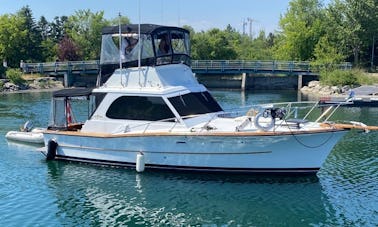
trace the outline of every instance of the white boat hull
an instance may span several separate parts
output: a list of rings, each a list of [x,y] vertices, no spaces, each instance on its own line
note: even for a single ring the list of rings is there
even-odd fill
[[[62,133],[45,133],[45,140],[46,148],[49,140],[54,139],[58,144],[56,152],[56,158],[70,160],[114,165],[135,166],[138,154],[143,154],[146,169],[150,168],[213,171],[246,172],[317,172],[334,146],[346,132],[345,130],[336,130],[313,133],[309,133],[273,135],[250,135],[246,134],[234,135],[208,135],[150,134],[135,135],[103,136],[73,135]]]

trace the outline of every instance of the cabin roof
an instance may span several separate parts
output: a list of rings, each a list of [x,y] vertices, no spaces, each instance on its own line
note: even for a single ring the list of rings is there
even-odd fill
[[[151,34],[156,33],[160,31],[175,30],[179,30],[184,32],[189,33],[189,31],[185,29],[179,27],[165,26],[153,24],[140,24],[140,33],[143,34]],[[122,25],[121,26],[121,33],[138,33],[138,24],[124,24]],[[102,29],[102,34],[118,34],[119,32],[119,26],[107,26]]]
[[[93,89],[91,88],[67,88],[69,89],[64,89],[53,92],[53,97],[73,97],[88,96],[90,95]]]

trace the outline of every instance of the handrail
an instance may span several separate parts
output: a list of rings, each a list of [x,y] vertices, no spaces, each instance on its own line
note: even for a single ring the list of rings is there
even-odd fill
[[[322,68],[328,65],[315,65],[308,61],[287,61],[265,60],[192,60],[192,69],[199,70],[217,70],[224,71],[230,69],[242,71],[245,70],[260,71],[258,70],[273,71],[279,71],[294,72],[298,71],[311,72],[319,72],[321,68]],[[336,68],[345,70],[349,70],[352,68],[352,64],[349,62],[343,62],[345,63],[335,64]]]

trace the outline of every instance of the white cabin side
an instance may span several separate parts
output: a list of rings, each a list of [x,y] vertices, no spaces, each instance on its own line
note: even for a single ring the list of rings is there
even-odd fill
[[[214,118],[214,113],[209,110],[209,114],[201,114],[197,116],[183,116],[176,109],[172,100],[181,99],[185,107],[185,100],[181,97],[190,93],[197,94],[208,93],[207,89],[197,81],[189,66],[182,64],[172,64],[153,67],[149,67],[122,69],[117,69],[104,85],[98,88],[93,90],[93,94],[100,93],[106,94],[98,107],[90,119],[86,121],[82,128],[81,132],[98,132],[114,134],[119,133],[159,130],[168,131],[168,130],[185,131],[189,128],[207,121]],[[219,107],[216,112],[222,111]],[[216,101],[211,98],[210,101]],[[206,96],[202,95],[207,100]]]

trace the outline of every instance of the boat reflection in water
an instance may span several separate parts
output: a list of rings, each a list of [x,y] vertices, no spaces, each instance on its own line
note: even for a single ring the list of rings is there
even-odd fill
[[[56,197],[55,202],[58,210],[56,216],[62,219],[62,223],[69,225],[109,225],[130,226],[137,225],[152,226],[161,225],[176,226],[201,224],[202,225],[258,225],[263,223],[288,224],[293,226],[323,223],[327,220],[327,205],[322,204],[328,200],[322,195],[320,185],[316,177],[300,177],[296,178],[282,177],[260,177],[228,175],[198,174],[167,172],[163,174],[149,171],[142,174],[115,168],[104,168],[100,166],[90,166],[61,162],[48,162],[48,178],[47,182]]]

